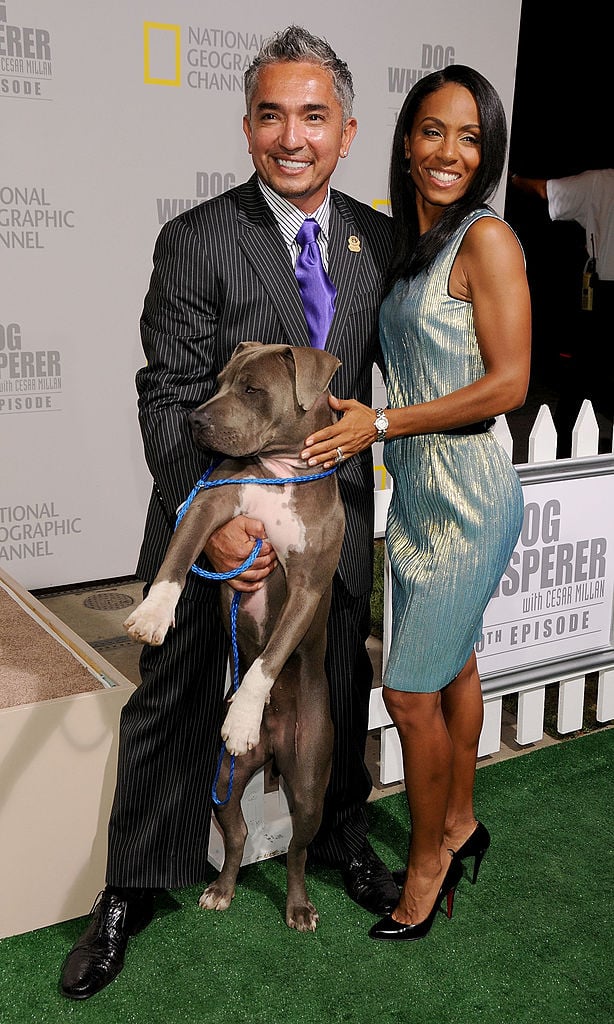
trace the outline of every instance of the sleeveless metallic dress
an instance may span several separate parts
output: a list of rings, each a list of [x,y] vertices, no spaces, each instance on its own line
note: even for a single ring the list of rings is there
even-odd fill
[[[517,473],[497,439],[490,432],[472,435],[436,433],[396,438],[384,444],[384,462],[394,481],[385,538],[393,572],[392,642],[383,684],[398,690],[429,693],[446,687],[464,666],[481,632],[483,612],[498,584],[518,539],[523,517],[523,496]],[[475,219],[496,214],[484,208],[469,215],[430,267],[410,282],[398,282],[383,302],[380,314],[380,336],[387,369],[387,392],[390,409],[427,402],[470,384],[485,374],[474,328],[472,304],[452,298],[448,290],[451,268],[465,233]]]

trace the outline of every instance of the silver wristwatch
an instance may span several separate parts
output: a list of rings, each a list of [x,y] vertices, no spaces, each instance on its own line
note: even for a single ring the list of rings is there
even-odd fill
[[[387,430],[389,426],[389,422],[386,416],[383,408],[376,408],[376,417],[374,423],[374,425],[377,431],[377,436],[376,441],[381,442],[385,440]]]

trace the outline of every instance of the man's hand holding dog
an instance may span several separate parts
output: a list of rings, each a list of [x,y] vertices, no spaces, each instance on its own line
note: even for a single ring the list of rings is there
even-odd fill
[[[258,556],[250,568],[237,577],[227,581],[232,588],[241,592],[253,592],[262,588],[265,578],[277,567],[277,558],[274,548],[267,539],[264,525],[261,521],[240,514],[221,527],[210,537],[205,549],[205,553],[215,572],[224,573],[234,570],[244,562],[252,551],[256,539],[261,539],[263,543]]]

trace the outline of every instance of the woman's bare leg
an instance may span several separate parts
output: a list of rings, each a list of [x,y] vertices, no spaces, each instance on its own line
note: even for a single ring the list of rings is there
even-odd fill
[[[412,826],[412,830],[407,873],[398,906],[393,913],[394,919],[406,924],[417,924],[426,918],[432,909],[450,863],[450,858],[444,842],[444,832],[450,791],[453,760],[453,748],[443,713],[440,693],[409,693],[384,687],[383,693],[385,705],[399,733],[403,755],[405,783]]]
[[[478,744],[483,721],[483,700],[475,653],[472,653],[465,666],[452,682],[442,692],[442,709],[447,729],[452,745],[452,759],[451,780],[445,822],[445,845],[452,850],[458,850],[476,827],[473,799]]]

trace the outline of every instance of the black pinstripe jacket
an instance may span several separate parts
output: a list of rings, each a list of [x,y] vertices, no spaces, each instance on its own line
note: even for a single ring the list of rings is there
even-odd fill
[[[206,456],[195,447],[188,428],[187,413],[214,394],[216,377],[240,341],[309,345],[304,311],[290,257],[274,217],[261,195],[255,173],[247,182],[176,217],[162,228],[155,246],[153,271],[141,319],[141,335],[147,363],[136,375],[140,421],[146,460],[154,481],[137,570],[138,578],[152,581],[166,552],[177,509],[207,466]],[[355,398],[370,405],[373,362],[381,363],[378,335],[378,313],[391,236],[391,219],[341,192],[331,190],[329,249],[329,274],[337,288],[336,309],[326,347],[342,361],[330,387],[339,398]],[[344,462],[339,472],[339,484],[346,511],[346,534],[338,570],[351,593],[362,593],[371,587],[370,545],[373,533],[373,475],[371,454],[369,450]],[[201,579],[189,581],[187,593],[202,593]],[[360,252],[352,251],[347,243],[350,235],[360,239]]]

